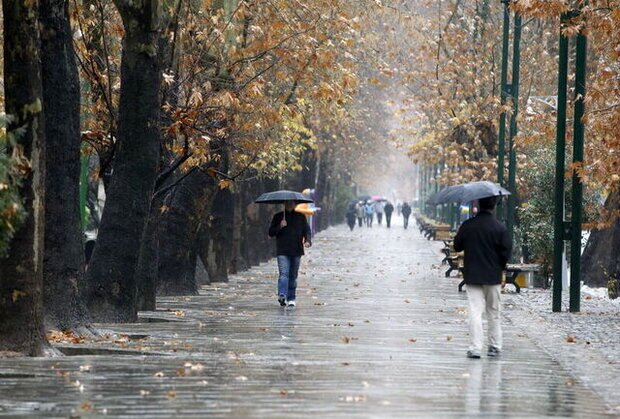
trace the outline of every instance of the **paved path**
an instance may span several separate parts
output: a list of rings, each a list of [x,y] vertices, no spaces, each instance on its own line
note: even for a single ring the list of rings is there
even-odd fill
[[[109,325],[101,326],[124,335],[112,335],[109,342],[71,345],[69,349],[78,354],[85,347],[98,349],[101,355],[77,355],[56,359],[0,360],[0,415],[39,414],[46,417],[80,415],[179,417],[511,417],[537,416],[588,417],[613,416],[601,398],[564,370],[513,323],[516,302],[508,306],[504,324],[505,352],[500,359],[467,360],[466,295],[455,292],[458,279],[445,279],[439,265],[439,244],[424,240],[415,229],[362,228],[351,232],[341,226],[320,233],[301,266],[297,309],[281,309],[275,299],[276,268],[274,261],[233,277],[229,283],[206,286],[200,296],[161,299],[157,313],[144,313],[142,323],[131,325]]]

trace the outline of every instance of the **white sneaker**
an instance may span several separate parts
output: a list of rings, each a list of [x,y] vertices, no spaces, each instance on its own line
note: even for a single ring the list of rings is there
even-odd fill
[[[289,308],[290,307],[295,307],[296,305],[296,301],[294,300],[290,300],[287,303]]]

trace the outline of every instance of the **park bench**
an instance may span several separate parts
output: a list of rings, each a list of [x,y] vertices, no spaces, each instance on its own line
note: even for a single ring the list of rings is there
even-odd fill
[[[453,234],[452,229],[450,225],[441,223],[427,217],[421,214],[416,213],[414,216],[420,232],[429,240],[447,240],[452,238]]]
[[[432,227],[431,239],[436,240],[449,240],[454,237],[454,233],[450,225],[446,224],[437,224]]]
[[[462,274],[463,262],[463,252],[456,252],[453,247],[453,243],[452,240],[443,240],[444,246],[441,250],[445,256],[443,260],[442,259],[442,264],[448,264],[448,268],[445,273],[445,277],[449,277],[452,271],[456,271]]]
[[[517,293],[520,293],[522,287],[526,287],[530,285],[527,280],[527,276],[539,272],[541,268],[539,264],[508,264],[507,267],[505,277],[505,281],[503,285],[510,284],[514,285]],[[458,286],[458,291],[461,292],[462,288],[465,284],[464,279]]]

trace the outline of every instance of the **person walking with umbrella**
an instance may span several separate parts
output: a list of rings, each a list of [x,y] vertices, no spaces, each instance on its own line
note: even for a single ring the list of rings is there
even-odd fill
[[[388,201],[385,205],[384,209],[387,229],[388,228],[390,228],[391,224],[391,220],[392,214],[394,210],[394,206]]]
[[[356,205],[356,214],[358,222],[358,227],[362,227],[365,214],[364,203],[360,200]]]
[[[380,224],[381,226],[383,217],[385,204],[385,200],[384,198],[380,198],[376,200],[375,205],[375,210],[377,218],[377,222],[379,226]]]
[[[463,222],[454,239],[454,248],[457,252],[464,251],[464,265],[463,272],[469,303],[469,317],[470,345],[466,355],[470,358],[480,358],[483,345],[483,336],[482,313],[486,312],[488,323],[488,339],[489,343],[487,355],[492,357],[499,356],[502,346],[502,335],[500,315],[501,303],[500,298],[502,275],[511,256],[512,242],[506,227],[495,218],[494,211],[497,201],[497,196],[487,196],[478,199],[479,205],[479,211],[476,216]]]
[[[364,206],[364,210],[366,225],[369,228],[371,228],[373,223],[375,208],[374,202],[370,200],[368,200]]]
[[[348,225],[351,231],[354,229],[356,221],[356,207],[354,202],[350,202],[347,209],[345,217]]]
[[[312,244],[310,227],[304,215],[295,211],[296,204],[303,202],[314,202],[297,192],[289,191],[277,191],[261,195],[255,202],[260,203],[284,203],[284,211],[276,213],[273,217],[268,232],[269,236],[276,238],[277,260],[279,273],[278,282],[278,302],[282,306],[296,307],[296,294],[297,280],[301,257],[304,253],[304,247],[309,248]]]
[[[407,229],[410,215],[412,210],[408,202],[404,202],[401,207],[401,211],[403,218],[404,228]]]

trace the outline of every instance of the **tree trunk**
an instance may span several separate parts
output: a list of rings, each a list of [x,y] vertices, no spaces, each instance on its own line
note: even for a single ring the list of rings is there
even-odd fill
[[[6,113],[15,119],[7,126],[7,136],[15,142],[8,145],[7,154],[20,153],[31,163],[29,167],[21,166],[24,172],[20,192],[27,215],[23,225],[15,232],[7,257],[0,259],[0,354],[4,352],[36,356],[41,354],[45,344],[43,328],[42,297],[42,270],[44,235],[44,120],[42,109],[42,92],[39,51],[38,2],[30,0],[3,0],[4,48],[4,85]]]
[[[162,200],[156,197],[152,200],[149,217],[143,233],[139,255],[138,263],[136,269],[135,277],[137,289],[137,309],[140,311],[154,311],[156,307],[157,270],[158,262],[158,246],[157,242],[158,238],[157,231],[158,233],[159,212],[162,205]]]
[[[196,295],[198,290],[195,278],[196,251],[198,231],[202,222],[209,212],[215,186],[214,179],[199,169],[195,169],[184,178],[164,200],[164,208],[160,217],[158,233],[159,248],[158,253],[157,295]]]
[[[605,229],[592,231],[585,248],[582,256],[581,267],[581,277],[585,285],[592,287],[612,287],[614,280],[616,289],[620,278],[620,219],[616,218],[612,225]],[[620,211],[620,189],[616,189],[608,197],[605,204],[605,208],[609,211]]]
[[[206,267],[211,282],[224,282],[228,281],[228,267],[232,245],[234,206],[234,198],[229,188],[216,191],[213,203],[211,213],[201,233],[206,237],[199,238],[204,243],[200,250],[205,253],[201,258],[207,261]],[[203,246],[205,241],[208,246]]]
[[[159,0],[116,0],[115,3],[121,14],[125,30],[121,66],[121,87],[119,113],[118,143],[113,164],[113,171],[97,241],[87,273],[87,302],[94,320],[104,322],[131,322],[137,319],[136,285],[134,276],[140,248],[140,242],[149,211],[160,151],[160,136],[159,127],[161,75],[157,55],[159,20]]]
[[[45,239],[43,269],[43,282],[44,286],[43,301],[45,325],[48,329],[71,329],[84,325],[86,313],[79,291],[79,285],[83,281],[84,267],[84,252],[81,228],[79,191],[80,171],[80,93],[77,67],[75,61],[69,17],[68,1],[64,0],[40,0],[41,62],[44,110],[48,121],[54,121],[45,125],[46,151],[46,161],[54,163],[47,166],[45,181]]]
[[[244,186],[240,186],[240,191],[234,194],[233,222],[232,239],[231,253],[229,267],[229,271],[231,274],[235,274],[247,268],[247,266],[242,253],[242,242],[245,237],[245,217],[242,192],[244,190]]]
[[[261,244],[263,237],[266,233],[261,227],[263,223],[261,218],[265,216],[265,210],[268,205],[260,205],[253,203],[253,200],[265,191],[265,186],[263,181],[252,181],[246,190],[245,197],[242,208],[246,215],[245,219],[246,225],[245,237],[242,238],[242,252],[249,267],[258,265],[261,261]]]

